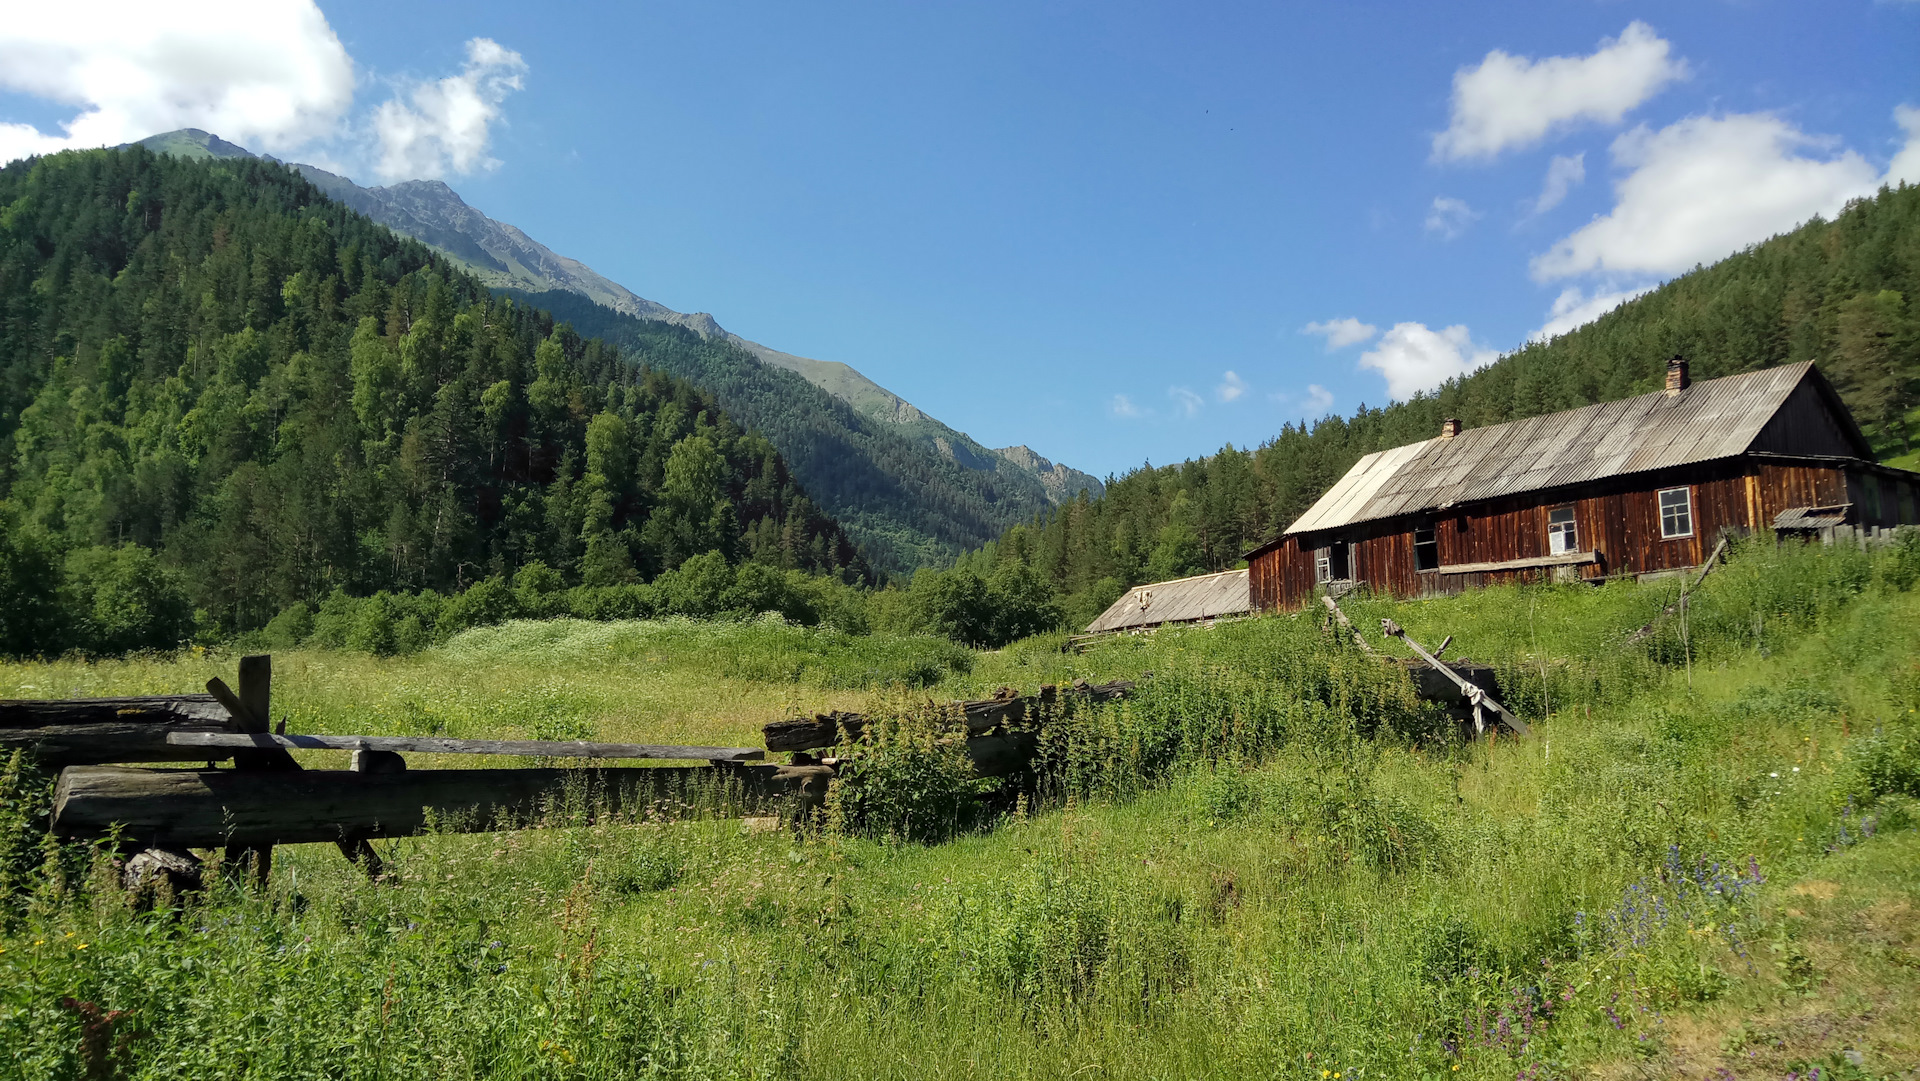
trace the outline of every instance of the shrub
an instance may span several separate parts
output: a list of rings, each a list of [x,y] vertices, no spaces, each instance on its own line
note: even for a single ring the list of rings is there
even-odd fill
[[[77,550],[66,557],[65,582],[67,605],[74,618],[75,644],[90,654],[110,654],[145,649],[174,649],[190,637],[194,628],[193,608],[177,575],[162,566],[149,550],[131,543],[115,548],[98,547]]]

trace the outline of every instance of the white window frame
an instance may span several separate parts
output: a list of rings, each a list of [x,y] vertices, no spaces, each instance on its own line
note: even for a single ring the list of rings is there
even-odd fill
[[[1331,581],[1331,546],[1326,546],[1315,550],[1315,584],[1325,584]]]
[[[1659,515],[1662,540],[1686,539],[1695,536],[1694,509],[1690,486],[1686,486],[1659,490],[1657,494],[1657,508]],[[1668,496],[1678,494],[1681,498],[1679,515],[1669,515]],[[1685,520],[1685,531],[1669,531],[1670,519],[1682,516]]]
[[[1549,507],[1547,527],[1548,552],[1553,555],[1570,554],[1579,551],[1578,527],[1574,506]],[[1564,520],[1556,520],[1564,513]]]

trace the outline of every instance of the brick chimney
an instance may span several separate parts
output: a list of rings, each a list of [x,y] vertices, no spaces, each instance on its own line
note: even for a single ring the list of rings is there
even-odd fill
[[[1675,396],[1690,386],[1689,362],[1682,356],[1676,355],[1667,362],[1665,391],[1668,396]]]
[[[1451,439],[1457,436],[1461,430],[1461,424],[1458,418],[1449,418],[1443,419],[1440,436],[1441,439]]]

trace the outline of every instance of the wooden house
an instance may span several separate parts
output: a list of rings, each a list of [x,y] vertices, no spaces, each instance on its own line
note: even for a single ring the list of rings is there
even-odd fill
[[[1277,539],[1247,554],[1253,609],[1298,609],[1318,593],[1364,586],[1400,597],[1448,593],[1497,582],[1551,577],[1586,580],[1663,572],[1701,564],[1722,535],[1774,530],[1805,533],[1849,527],[1866,532],[1919,521],[1920,474],[1880,465],[1835,390],[1810,362],[1692,383],[1684,359],[1670,363],[1664,391],[1464,432],[1452,419],[1434,439],[1367,455]]]

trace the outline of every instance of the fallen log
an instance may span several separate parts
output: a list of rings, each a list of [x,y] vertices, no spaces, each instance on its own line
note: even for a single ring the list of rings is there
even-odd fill
[[[585,769],[420,770],[389,773],[341,771],[253,772],[226,770],[156,770],[102,766],[79,766],[63,769],[55,790],[52,827],[61,837],[105,837],[118,825],[123,835],[143,844],[184,848],[360,841],[430,832],[484,832],[582,820],[577,815],[554,816],[558,810],[577,811],[588,819],[605,812],[637,811],[662,798],[696,795],[691,786],[726,778],[735,778],[748,802],[823,786],[830,768],[740,764],[727,766]]]
[[[204,761],[232,758],[232,751],[176,746],[167,741],[172,733],[226,731],[231,724],[228,712],[211,694],[192,694],[67,700],[0,700],[0,756],[19,748],[33,762],[46,767],[124,762]]]
[[[263,732],[231,733],[174,732],[167,739],[174,746],[214,748],[229,751],[238,748],[259,748],[492,755],[571,758],[695,760],[742,762],[760,760],[766,753],[758,748],[622,744],[573,741],[480,740],[433,737],[398,737],[271,734]]]
[[[857,740],[864,730],[864,718],[858,713],[835,711],[811,717],[772,722],[762,727],[767,750],[772,752],[801,751],[832,746],[843,738]]]

